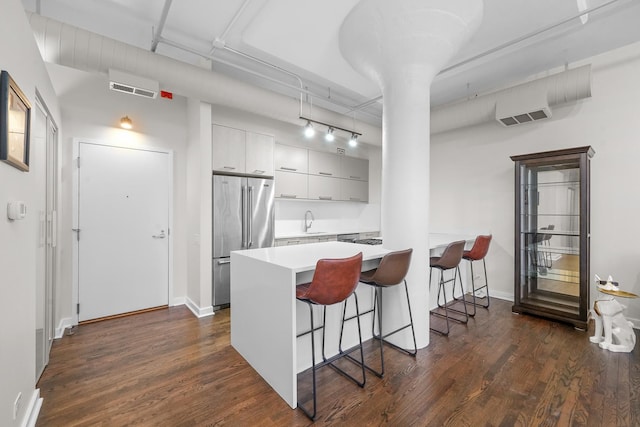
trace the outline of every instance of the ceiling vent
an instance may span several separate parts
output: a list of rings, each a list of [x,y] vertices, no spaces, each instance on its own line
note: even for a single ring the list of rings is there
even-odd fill
[[[115,69],[109,69],[109,85],[110,89],[119,92],[150,98],[156,98],[159,91],[159,83],[153,80],[126,73]]]
[[[548,118],[552,116],[547,99],[547,91],[534,85],[529,87],[523,86],[506,90],[499,95],[496,101],[496,120],[504,126],[508,127],[540,120]]]

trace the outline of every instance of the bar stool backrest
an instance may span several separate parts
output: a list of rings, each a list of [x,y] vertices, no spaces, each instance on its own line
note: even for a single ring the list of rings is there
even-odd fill
[[[431,262],[431,267],[438,268],[445,270],[456,268],[459,264],[461,260],[464,251],[465,241],[461,240],[450,243],[445,249],[443,253],[440,257],[436,259]]]
[[[362,267],[362,254],[361,252],[352,257],[339,259],[322,259],[318,260],[312,281],[305,295],[305,299],[313,303],[323,305],[329,305],[341,302],[348,298],[354,291],[359,281],[360,274]]]
[[[475,261],[483,259],[487,255],[492,237],[492,235],[479,235],[475,240],[473,247],[468,251],[464,251],[464,258]]]
[[[410,264],[412,252],[412,248],[404,250],[391,252],[384,256],[372,277],[367,280],[381,286],[393,286],[402,283],[408,271]]]

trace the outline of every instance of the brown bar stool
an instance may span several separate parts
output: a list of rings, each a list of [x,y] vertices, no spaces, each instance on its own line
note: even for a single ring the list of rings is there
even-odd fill
[[[391,252],[385,255],[376,269],[367,271],[360,274],[360,282],[374,287],[374,301],[373,308],[359,315],[362,315],[373,312],[372,325],[372,332],[373,338],[379,340],[381,369],[379,372],[372,368],[365,365],[366,368],[379,377],[384,375],[383,343],[414,357],[417,355],[417,346],[408,290],[407,283],[405,278],[409,268],[412,254],[412,249],[399,251]],[[404,284],[410,323],[400,327],[391,332],[384,334],[382,332],[382,301],[383,289],[402,284]],[[384,339],[409,327],[410,327],[411,329],[414,345],[414,349],[411,351],[400,347]],[[378,311],[378,327],[379,335],[375,335],[376,306]],[[344,325],[344,321],[353,319],[355,315],[347,319],[343,319],[342,325]]]
[[[436,316],[446,319],[446,332],[432,327],[429,328],[433,331],[444,336],[448,335],[450,331],[449,320],[464,324],[468,322],[469,317],[464,299],[461,300],[463,304],[464,311],[453,309],[447,301],[445,283],[453,282],[452,294],[455,294],[455,286],[458,276],[459,270],[459,266],[464,250],[465,240],[449,243],[440,257],[430,257],[430,267],[429,284],[431,284],[431,279],[433,268],[440,269],[440,276],[437,300],[438,308],[430,311],[430,314]],[[465,320],[449,316],[449,310],[465,315]],[[444,281],[444,271],[454,270],[453,278]],[[440,304],[440,295],[442,291],[444,298],[444,303]],[[462,282],[460,279],[460,284],[462,291],[464,297],[464,290],[462,286]],[[444,314],[435,310],[443,308]]]
[[[326,306],[344,302],[343,315],[343,322],[346,312],[346,301],[349,296],[354,295],[356,311],[356,315],[359,315],[358,299],[355,290],[359,282],[362,263],[362,252],[352,257],[340,259],[322,259],[317,262],[312,282],[298,285],[296,289],[296,298],[309,306],[311,329],[297,336],[311,334],[313,398],[313,412],[307,411],[299,401],[297,405],[311,420],[315,420],[317,406],[316,393],[316,370],[325,365],[329,365],[340,373],[354,382],[362,388],[366,383],[361,331],[359,317],[357,322],[358,326],[359,345],[347,352],[360,348],[361,361],[356,363],[362,367],[362,381],[358,380],[332,363],[347,354],[342,352],[330,358],[326,358],[324,351],[325,334],[324,319],[326,319]],[[322,353],[323,361],[316,365],[315,360],[315,331],[313,317],[312,305],[323,306],[323,324],[317,328],[322,330]],[[342,331],[340,338],[342,341]]]
[[[488,308],[490,304],[490,300],[487,277],[485,257],[487,255],[492,238],[492,235],[478,235],[475,240],[473,247],[469,250],[463,252],[463,259],[469,261],[471,271],[472,293],[472,301],[466,301],[467,303],[471,303],[473,306],[473,312],[472,317],[476,312],[476,307],[481,307]],[[475,284],[473,266],[473,262],[482,260],[483,264],[485,279],[485,284],[476,289]],[[476,301],[476,292],[484,288],[486,291],[486,305]]]

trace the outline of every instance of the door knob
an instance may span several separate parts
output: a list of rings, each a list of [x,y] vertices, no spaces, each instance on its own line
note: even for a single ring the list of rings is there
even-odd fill
[[[161,230],[160,234],[151,236],[156,239],[162,239],[166,237],[165,232],[164,230]]]

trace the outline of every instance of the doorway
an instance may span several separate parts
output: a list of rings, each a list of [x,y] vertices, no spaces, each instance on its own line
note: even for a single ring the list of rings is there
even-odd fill
[[[43,101],[37,96],[36,101],[32,156],[33,171],[44,191],[44,196],[38,203],[38,210],[39,224],[36,275],[36,367],[36,380],[40,377],[49,360],[49,355],[54,337],[54,310],[55,306],[54,294],[56,287],[57,244],[58,160],[58,141],[57,126],[53,121]]]
[[[75,161],[77,192],[74,227],[77,251],[77,298],[76,315],[79,323],[168,305],[170,288],[170,244],[171,238],[170,221],[171,211],[172,153],[167,151],[125,147],[85,141],[77,141]]]

